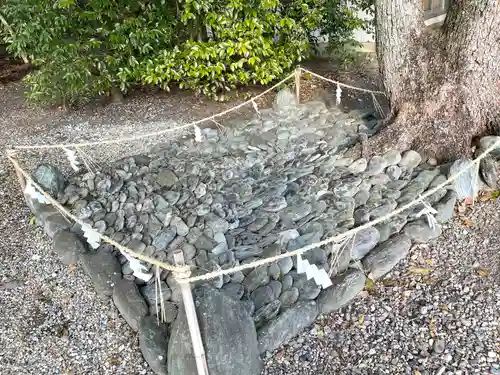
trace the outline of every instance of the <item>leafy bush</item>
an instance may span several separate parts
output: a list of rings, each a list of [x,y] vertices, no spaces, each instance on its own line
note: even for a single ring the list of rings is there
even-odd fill
[[[16,55],[26,54],[39,69],[25,78],[29,85],[28,98],[51,103],[79,103],[117,87],[124,91],[139,85],[155,85],[167,90],[173,85],[195,90],[200,93],[223,100],[229,91],[240,85],[267,84],[280,78],[311,53],[315,41],[311,32],[322,28],[337,43],[347,40],[353,29],[360,25],[353,13],[346,11],[339,0],[116,0],[46,0],[5,0],[0,10],[15,31],[15,37],[6,36],[10,52]]]

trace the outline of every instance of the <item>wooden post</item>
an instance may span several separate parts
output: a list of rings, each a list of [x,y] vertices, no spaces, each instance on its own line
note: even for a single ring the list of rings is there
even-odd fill
[[[297,104],[300,104],[300,86],[301,70],[300,66],[298,66],[295,71],[295,84],[296,96]]]
[[[188,282],[184,282],[177,280],[179,283],[181,291],[191,337],[197,367],[198,375],[208,375],[208,367],[206,362],[205,353],[202,340],[197,317],[190,285]],[[173,252],[174,263],[178,266],[185,266],[183,251],[179,249]]]

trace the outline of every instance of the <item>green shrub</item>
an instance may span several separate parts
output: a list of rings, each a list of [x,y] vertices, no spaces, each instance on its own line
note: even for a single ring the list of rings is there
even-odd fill
[[[241,85],[270,83],[289,73],[297,63],[310,55],[315,42],[311,32],[322,27],[330,36],[330,40],[339,44],[348,39],[354,29],[360,25],[352,12],[345,10],[339,0],[119,0],[55,0],[6,0],[0,9],[15,31],[15,37],[6,36],[10,52],[18,56],[27,55],[38,70],[26,77],[29,89],[26,96],[34,100],[51,103],[79,103],[117,87],[124,92],[138,85],[155,85],[167,90],[174,85],[222,100],[226,99],[227,92]]]

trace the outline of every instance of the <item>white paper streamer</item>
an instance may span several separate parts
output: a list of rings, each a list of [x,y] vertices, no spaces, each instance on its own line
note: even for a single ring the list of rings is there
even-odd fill
[[[195,141],[198,142],[203,142],[203,138],[201,130],[197,125],[193,125],[194,127],[194,131]]]
[[[97,249],[100,245],[100,238],[96,231],[91,228],[91,227],[87,225],[83,225],[82,228],[83,233],[84,231],[84,236],[87,240],[88,244],[94,249]]]
[[[138,278],[146,282],[150,280],[153,276],[153,274],[149,272],[148,271],[147,267],[139,260],[135,258],[128,254],[122,252],[122,254],[126,257],[129,262],[129,266],[133,271],[133,275]]]
[[[302,258],[299,253],[297,256],[297,273],[302,274],[300,273],[305,273],[308,280],[313,278],[316,284],[322,286],[323,289],[325,289],[332,285],[331,280],[327,273],[324,269],[320,269],[314,264],[311,265],[307,260]]]
[[[342,90],[339,84],[337,84],[336,93],[336,103],[338,106],[341,102],[341,98]]]
[[[63,149],[65,152],[67,156],[69,162],[73,170],[77,172],[80,170],[80,163],[75,152],[76,151],[71,150],[67,148],[63,147]]]
[[[33,199],[36,199],[39,203],[44,204],[50,204],[50,202],[36,189],[31,180],[27,179],[26,182],[26,186],[24,192],[24,194],[28,196]]]
[[[261,115],[261,114],[255,101],[253,99],[251,102],[253,106],[254,109],[259,116]]]
[[[431,229],[434,229],[438,223],[437,222],[437,221],[433,215],[437,214],[439,212],[436,210],[426,202],[424,200],[420,200],[420,202],[425,206],[422,210],[418,212],[416,216],[419,217],[423,215],[425,215],[429,226]]]

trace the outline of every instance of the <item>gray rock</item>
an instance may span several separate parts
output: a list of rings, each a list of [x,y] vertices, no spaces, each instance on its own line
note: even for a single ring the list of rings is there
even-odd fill
[[[277,212],[282,210],[287,207],[287,202],[285,198],[280,196],[275,196],[277,197],[273,197],[263,204],[262,209],[263,210],[269,212]]]
[[[299,290],[299,300],[312,300],[316,298],[321,291],[321,287],[317,285],[313,279],[307,280],[306,275],[304,274],[298,274],[294,272],[292,276],[294,281],[292,285]]]
[[[60,213],[56,212],[46,217],[43,223],[44,231],[49,237],[53,238],[56,233],[63,230],[69,229],[72,225],[70,221]]]
[[[312,205],[306,203],[304,204],[289,206],[285,209],[283,211],[282,215],[283,215],[287,218],[295,222],[301,219],[310,214],[312,210]]]
[[[167,191],[164,196],[171,205],[175,205],[179,200],[181,195],[181,193],[177,191]]]
[[[259,309],[263,306],[271,302],[277,298],[274,293],[273,290],[270,286],[267,285],[259,287],[250,294],[250,298],[254,301],[255,308],[258,310]]]
[[[362,158],[358,159],[348,166],[349,173],[350,172],[354,174],[358,174],[364,172],[366,169],[368,164],[366,159],[365,158]]]
[[[266,284],[270,281],[269,276],[267,270],[267,266],[263,265],[265,266],[260,266],[256,268],[248,274],[243,283],[246,291],[250,293],[257,289],[257,288]]]
[[[121,280],[121,268],[119,263],[115,256],[111,252],[110,248],[106,246],[102,246],[96,251],[88,252],[81,254],[80,258],[82,263],[82,267],[84,271],[91,279],[93,285],[99,295],[107,297],[111,296],[113,292],[113,288],[116,283]]]
[[[397,180],[401,177],[402,173],[402,172],[401,168],[396,165],[390,165],[386,170],[386,175],[392,180]]]
[[[120,280],[115,284],[113,291],[113,302],[129,325],[132,329],[136,331],[138,330],[140,321],[147,315],[148,311],[147,305],[140,293],[138,288],[135,282],[127,280]]]
[[[272,290],[275,298],[276,299],[281,295],[282,289],[282,285],[280,281],[275,280],[271,280],[268,285]]]
[[[375,280],[390,272],[395,265],[408,254],[408,252],[411,247],[411,240],[406,234],[399,234],[380,244],[367,255],[363,260],[363,266],[370,279]]]
[[[173,216],[173,217],[170,224],[171,226],[176,228],[176,233],[180,236],[184,237],[188,234],[190,229],[187,225],[181,218],[177,216]]]
[[[391,150],[387,152],[382,156],[385,161],[389,166],[399,164],[402,158],[402,157],[399,151],[395,150]]]
[[[207,191],[207,188],[205,184],[200,182],[194,190],[194,193],[196,198],[199,199],[205,195]]]
[[[164,187],[169,188],[173,187],[178,181],[178,177],[176,175],[172,170],[168,169],[165,169],[160,171],[157,178],[157,182],[160,186]]]
[[[492,157],[488,155],[488,156],[484,157],[480,162],[480,173],[483,180],[489,188],[493,189],[497,189],[498,172],[494,161]]]
[[[319,312],[316,302],[312,301],[303,301],[281,313],[279,317],[260,329],[258,335],[259,349],[261,353],[274,350],[281,346],[284,343],[288,341],[314,322]]]
[[[433,351],[438,354],[440,354],[444,352],[446,345],[445,341],[443,339],[439,339],[439,338],[435,340],[433,344]]]
[[[374,227],[371,227],[364,229],[354,235],[354,240],[351,239],[345,246],[351,251],[351,257],[353,260],[357,260],[361,259],[373,249],[377,245],[380,240],[380,234],[378,230]]]
[[[152,244],[158,251],[165,250],[169,244],[173,241],[176,236],[176,230],[170,228],[159,233],[153,240]]]
[[[274,102],[273,107],[275,111],[280,112],[288,112],[292,108],[297,106],[297,101],[296,97],[288,87],[279,91],[276,96]]]
[[[268,304],[263,306],[255,311],[253,317],[254,322],[256,327],[259,328],[263,326],[266,322],[272,319],[277,316],[280,310],[280,300],[274,300]]]
[[[325,314],[335,311],[345,306],[353,299],[364,289],[366,278],[364,274],[360,270],[352,269],[336,277],[332,281],[333,285],[321,292],[317,301],[320,311]]]
[[[171,297],[172,293],[165,281],[161,281],[161,294],[160,291],[160,287],[158,287],[158,298],[157,295],[157,287],[155,283],[151,284],[147,284],[139,289],[141,294],[144,298],[147,303],[151,308],[152,312],[156,313],[157,305],[161,305],[161,301],[160,297],[163,297],[163,301],[168,301]]]
[[[381,201],[381,205],[375,208],[370,211],[370,218],[373,219],[379,218],[384,216],[388,214],[394,210],[397,206],[397,205],[396,201],[389,199],[383,199],[385,200]]]
[[[365,172],[368,175],[375,175],[383,173],[385,169],[388,165],[384,158],[380,156],[375,156],[370,159],[368,166]]]
[[[273,263],[269,265],[268,269],[268,273],[271,279],[276,280],[277,280],[280,278],[281,274],[281,270],[278,264],[277,263]]]
[[[411,150],[407,150],[403,155],[400,162],[399,161],[399,165],[407,170],[409,170],[413,169],[419,165],[422,160],[422,158],[418,152]]]
[[[368,191],[364,190],[357,191],[359,192],[355,194],[354,199],[355,203],[355,207],[359,207],[365,205],[366,203],[370,197],[370,195]]]
[[[341,247],[340,249],[336,246],[332,246],[330,253],[330,258],[328,263],[330,267],[331,276],[335,276],[340,273],[344,272],[349,266],[351,258],[350,253],[350,248],[346,246]]]
[[[486,150],[494,145],[500,138],[499,136],[484,136],[486,137],[482,137],[479,141],[479,145],[482,150]],[[500,157],[500,146],[496,146],[491,152],[491,155],[496,158]]]
[[[238,260],[244,260],[253,257],[258,256],[263,253],[263,248],[257,245],[245,245],[243,246],[237,246],[233,248],[235,258]]]
[[[58,194],[63,193],[65,185],[65,181],[64,177],[57,167],[50,164],[40,164],[33,173],[33,179],[43,190],[49,194],[54,198],[58,198]]]
[[[285,275],[289,273],[293,267],[293,260],[289,257],[285,258],[283,258],[279,260],[278,261],[278,265],[280,269],[282,275]]]
[[[53,248],[56,253],[63,264],[67,265],[72,264],[76,264],[80,259],[80,255],[86,252],[86,247],[82,241],[79,236],[72,232],[66,230],[63,230],[56,232],[53,238]]]
[[[204,216],[205,220],[205,226],[213,231],[213,233],[226,233],[229,229],[229,222],[224,219],[214,214],[208,214]]]
[[[427,220],[422,218],[418,220],[411,222],[406,225],[403,232],[415,242],[420,243],[425,243],[432,239],[437,238],[441,234],[442,230],[439,224],[432,228],[428,225]]]
[[[358,187],[362,181],[360,177],[351,177],[341,181],[333,187],[333,191],[336,196],[341,198],[346,197],[352,197],[357,193],[359,189]]]
[[[158,323],[156,318],[149,316],[145,316],[140,321],[138,330],[139,346],[144,358],[155,374],[160,375],[167,375],[167,361],[168,339],[168,333],[167,326],[162,323]]]
[[[279,297],[279,299],[281,303],[281,309],[282,311],[292,306],[298,300],[299,296],[299,290],[295,287],[290,287],[292,288],[283,291]]]
[[[261,368],[257,339],[254,323],[243,305],[215,289],[204,286],[196,288],[194,292],[194,296],[200,330],[205,349],[209,375],[259,375]],[[172,327],[167,358],[169,375],[192,375],[197,373],[188,324],[183,306],[181,306],[178,317]]]
[[[288,274],[284,276],[283,277],[281,281],[282,283],[282,290],[287,290],[291,288],[293,284],[293,277],[289,274]]]
[[[438,212],[435,217],[439,223],[444,223],[448,221],[453,217],[454,208],[457,199],[457,195],[455,191],[449,190],[441,200],[434,207]]]
[[[385,173],[380,174],[371,176],[368,182],[372,185],[383,185],[388,183],[392,179]]]
[[[244,294],[244,288],[242,284],[240,283],[234,282],[230,282],[222,286],[222,291],[231,297],[237,300],[240,300]]]

